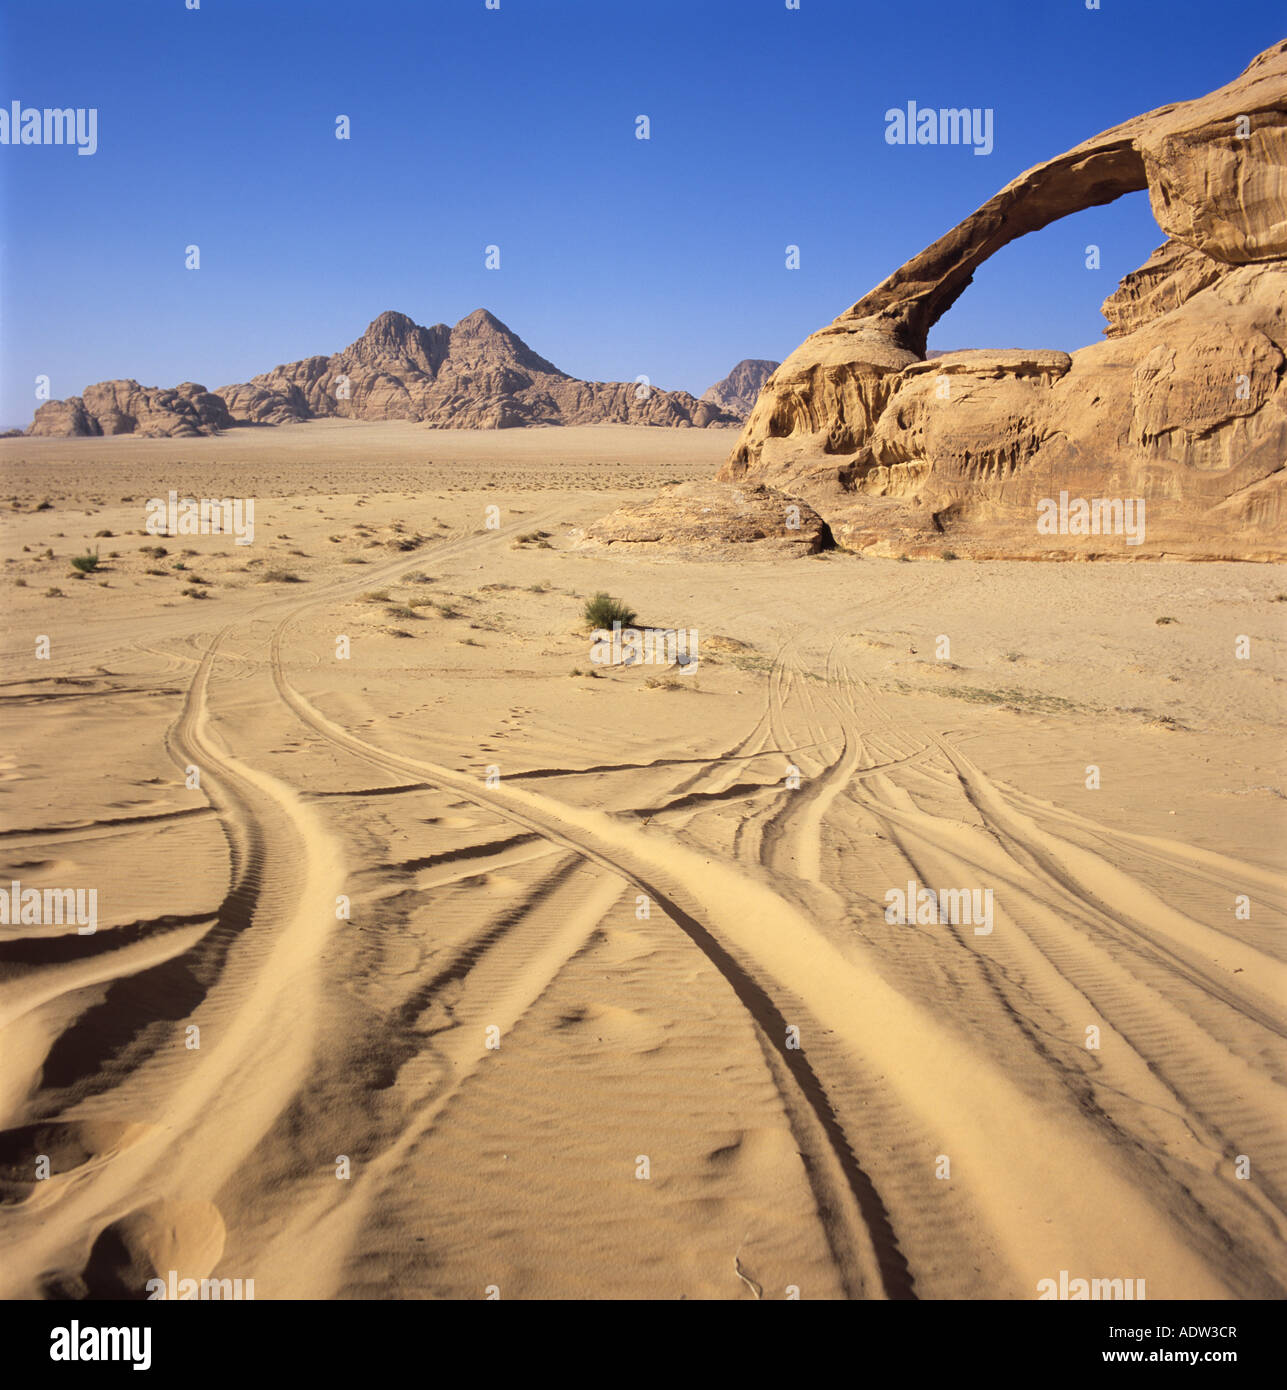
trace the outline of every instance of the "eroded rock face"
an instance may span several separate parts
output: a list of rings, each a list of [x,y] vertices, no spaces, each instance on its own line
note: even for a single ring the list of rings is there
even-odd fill
[[[727,376],[707,389],[700,398],[743,420],[750,414],[764,384],[781,363],[774,361],[755,359],[745,359],[736,364]]]
[[[582,544],[588,547],[610,546],[647,548],[648,552],[680,558],[746,558],[749,552],[757,556],[774,557],[811,554],[834,545],[825,522],[811,507],[762,484],[730,485],[708,482],[688,482],[670,486],[650,500],[628,504],[586,527]]]
[[[36,436],[110,435],[132,433],[145,437],[193,437],[232,427],[233,422],[223,398],[194,383],[184,383],[175,388],[144,388],[135,380],[113,380],[89,386],[82,396],[48,402],[39,407],[26,434]]]
[[[329,417],[382,421],[406,419],[441,428],[492,429],[527,426],[613,423],[675,427],[733,426],[741,420],[715,403],[697,400],[687,392],[667,392],[643,383],[593,383],[571,378],[539,355],[486,310],[479,309],[451,328],[441,324],[426,328],[400,313],[386,312],[373,321],[362,336],[339,354],[304,358],[213,394],[187,383],[172,392],[140,387],[136,382],[106,382],[86,389],[84,396],[46,404],[38,412],[28,434],[89,435],[135,432],[156,435],[206,434],[237,424],[276,425]]]
[[[732,416],[683,392],[667,392],[633,383],[589,383],[572,378],[541,357],[489,312],[479,309],[452,328],[440,324],[426,329],[400,313],[382,313],[356,342],[331,358],[311,357],[222,390],[234,417],[259,424],[332,416],[373,420],[408,419],[443,428],[489,429],[541,425],[612,423],[702,427],[737,422]]]
[[[1015,556],[1088,555],[1281,558],[1287,422],[1287,42],[1261,54],[1237,80],[1209,96],[1137,117],[1026,173],[797,349],[770,378],[719,478],[764,481],[814,503],[842,545],[885,553],[966,553]],[[956,352],[925,360],[926,333],[969,284],[975,269],[1001,246],[1066,214],[1146,188],[1166,241],[1105,303],[1107,341],[1075,352]],[[1041,505],[1065,492],[1075,498],[1145,498],[1147,535],[1136,545],[1121,535],[1044,533],[1036,525]]]

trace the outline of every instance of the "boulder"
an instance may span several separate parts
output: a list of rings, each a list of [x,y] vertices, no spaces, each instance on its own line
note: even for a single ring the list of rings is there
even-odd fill
[[[808,505],[765,485],[730,485],[699,481],[671,485],[649,500],[625,505],[587,527],[579,544],[588,548],[613,547],[634,552],[696,558],[787,557],[810,554],[833,546],[832,538],[822,518]]]

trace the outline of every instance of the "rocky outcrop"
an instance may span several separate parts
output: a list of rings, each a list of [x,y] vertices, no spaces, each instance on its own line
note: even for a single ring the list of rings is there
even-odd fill
[[[781,363],[758,359],[745,359],[736,364],[727,376],[707,389],[700,398],[743,420],[750,414],[764,384]]]
[[[618,424],[696,427],[737,425],[741,418],[686,392],[665,392],[646,383],[595,383],[572,378],[539,355],[489,312],[479,309],[451,328],[441,324],[426,328],[400,313],[382,313],[352,345],[329,357],[314,356],[278,367],[247,382],[224,387],[215,395],[185,385],[172,392],[140,388],[136,382],[105,382],[76,397],[42,406],[28,433],[74,435],[132,432],[173,435],[211,433],[236,424],[277,425],[330,417],[380,421],[409,420],[440,428],[494,429],[536,425]]]
[[[36,436],[116,435],[130,433],[145,437],[193,437],[232,427],[233,421],[224,400],[201,385],[186,382],[173,389],[144,387],[134,380],[112,380],[87,387],[83,395],[45,403],[38,410],[26,434]]]
[[[1158,109],[1114,128],[1021,176],[797,349],[767,382],[720,479],[765,481],[814,503],[843,546],[888,553],[943,552],[1040,557],[1060,554],[1280,557],[1287,425],[1287,42],[1261,54],[1235,82],[1206,97]],[[1000,247],[1067,214],[1145,188],[1166,241],[1105,303],[1107,341],[1075,352],[955,352],[927,359],[926,333],[968,286],[975,270]],[[1073,499],[1145,499],[1147,524],[1138,544],[1117,533],[1038,530],[1038,517],[1062,493]]]
[[[590,383],[571,378],[539,355],[488,311],[479,309],[451,328],[441,324],[426,329],[400,313],[382,313],[356,342],[330,358],[312,357],[277,368],[246,383],[221,389],[235,418],[260,424],[331,416],[373,420],[408,419],[443,428],[492,429],[526,426],[613,423],[686,427],[738,423],[716,405],[696,401],[688,392],[665,392],[645,383]]]
[[[1102,311],[1108,321],[1105,336],[1120,337],[1179,307],[1198,293],[1221,280],[1228,269],[1226,265],[1180,242],[1169,239],[1155,250],[1143,266],[1125,276],[1114,293],[1103,304]]]
[[[811,507],[764,485],[733,486],[709,482],[688,482],[670,486],[650,500],[626,505],[585,528],[580,544],[587,548],[610,546],[633,550],[636,546],[672,558],[745,558],[751,545],[756,555],[776,557],[811,554],[834,545],[826,524]]]

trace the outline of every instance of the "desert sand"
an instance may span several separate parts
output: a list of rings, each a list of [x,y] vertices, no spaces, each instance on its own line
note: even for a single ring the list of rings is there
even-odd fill
[[[1284,1291],[1284,914],[1283,575],[1271,565],[889,561],[842,554],[685,562],[582,543],[583,527],[644,489],[711,476],[729,446],[724,432],[618,427],[460,434],[395,423],[317,422],[194,440],[5,439],[3,706],[10,750],[0,783],[6,884],[98,889],[97,926],[1,926],[0,1296],[139,1295],[154,1275],[253,1281],[254,1298],[1036,1298],[1045,1278],[1144,1279],[1149,1299],[1280,1297]],[[581,608],[600,589],[638,609],[640,623],[700,633],[696,667],[594,666]],[[256,540],[145,535],[145,501],[172,488],[198,496],[254,496]],[[886,921],[887,894],[908,884],[993,890],[992,929]],[[77,579],[68,558],[98,546],[101,569]]]

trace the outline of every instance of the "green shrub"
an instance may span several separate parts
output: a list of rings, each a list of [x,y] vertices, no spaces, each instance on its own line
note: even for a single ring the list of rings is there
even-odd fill
[[[637,615],[635,611],[622,601],[615,598],[601,591],[585,602],[584,615],[587,626],[592,629],[610,629],[614,622],[618,622],[624,627],[631,627],[636,623]]]

